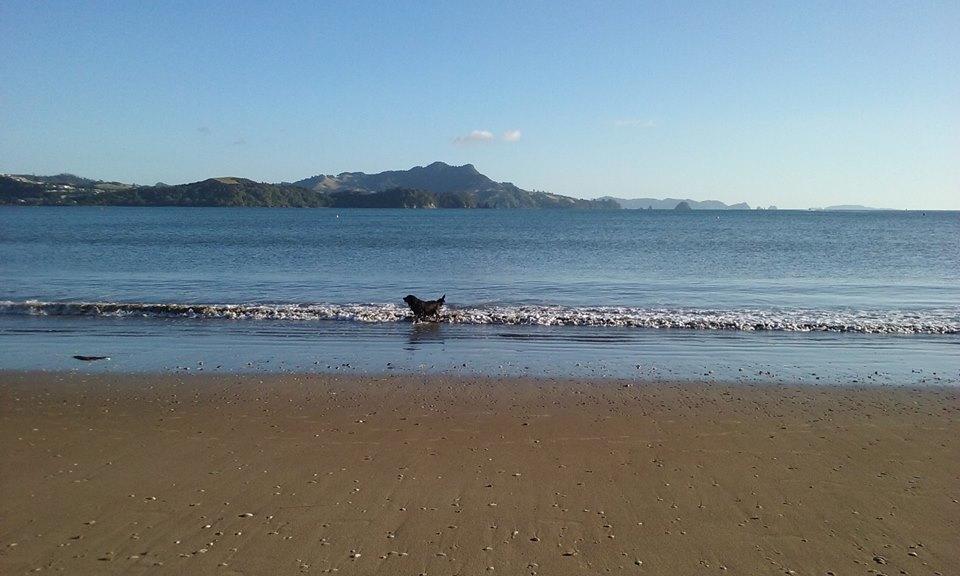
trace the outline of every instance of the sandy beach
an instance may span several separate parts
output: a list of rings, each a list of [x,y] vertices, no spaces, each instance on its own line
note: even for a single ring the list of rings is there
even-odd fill
[[[403,376],[265,375],[164,375],[3,373],[0,377],[0,573],[129,574],[543,574],[673,574],[952,575],[960,572],[960,390],[945,388],[671,384]]]

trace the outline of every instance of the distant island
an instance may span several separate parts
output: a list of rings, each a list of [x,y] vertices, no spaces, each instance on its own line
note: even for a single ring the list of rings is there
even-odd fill
[[[877,208],[860,205],[834,205],[821,208],[816,208],[813,210],[834,211],[867,211],[886,210],[882,208]]]
[[[747,203],[726,204],[720,201],[673,198],[619,198],[607,196],[595,199],[581,199],[542,191],[522,189],[510,182],[497,182],[480,173],[473,165],[452,166],[442,162],[435,162],[426,166],[369,174],[361,172],[345,172],[335,175],[318,175],[293,182],[266,183],[238,177],[218,177],[185,184],[171,185],[159,182],[153,185],[141,185],[91,179],[69,174],[46,176],[19,174],[0,174],[0,205],[93,206],[269,207],[385,208],[568,209],[605,209],[698,211],[703,210],[751,210]],[[857,205],[838,205],[810,210],[845,211],[876,209]],[[760,210],[777,210],[771,206]]]
[[[651,210],[684,210],[688,209],[693,210],[749,210],[750,206],[746,203],[740,203],[729,205],[719,201],[713,200],[698,201],[690,199],[667,198],[663,199],[647,198],[636,198],[630,199],[611,197],[607,196],[600,199],[615,201],[622,209]],[[686,208],[680,206],[685,204]]]
[[[507,182],[496,182],[478,172],[473,165],[452,166],[439,161],[426,166],[371,174],[351,172],[334,175],[320,175],[291,183],[264,183],[237,177],[212,178],[187,184],[142,186],[88,179],[68,174],[54,176],[0,175],[0,204],[81,206],[307,207],[356,208],[442,208],[619,209],[620,205],[610,200],[586,200],[540,191],[525,190]]]

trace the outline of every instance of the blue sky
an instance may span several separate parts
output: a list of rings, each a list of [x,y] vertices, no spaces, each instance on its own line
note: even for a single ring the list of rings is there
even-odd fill
[[[320,173],[398,169],[440,160],[453,164],[471,163],[493,179],[574,196],[685,197],[798,208],[848,202],[897,208],[960,209],[960,4],[956,2],[745,2],[659,3],[478,2],[474,3],[254,2],[51,2],[3,0],[0,9],[0,172],[46,174],[67,171],[92,177],[142,183],[176,183],[232,174],[264,181],[294,180]]]

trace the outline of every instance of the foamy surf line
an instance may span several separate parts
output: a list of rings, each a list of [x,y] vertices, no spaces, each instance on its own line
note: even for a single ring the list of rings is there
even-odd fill
[[[441,322],[455,324],[497,325],[626,327],[660,329],[809,332],[842,332],[888,334],[960,334],[960,309],[925,310],[921,312],[889,311],[783,310],[740,309],[726,310],[611,307],[573,307],[546,305],[451,307],[444,310]],[[47,302],[30,300],[21,302],[0,301],[0,315],[17,316],[63,316],[169,318],[248,320],[341,321],[384,323],[410,321],[410,312],[404,307],[393,304],[212,304],[89,302]]]

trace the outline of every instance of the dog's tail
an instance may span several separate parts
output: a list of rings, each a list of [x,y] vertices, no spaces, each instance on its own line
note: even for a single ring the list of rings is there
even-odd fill
[[[441,302],[445,302],[445,294],[441,296],[439,300]]]

